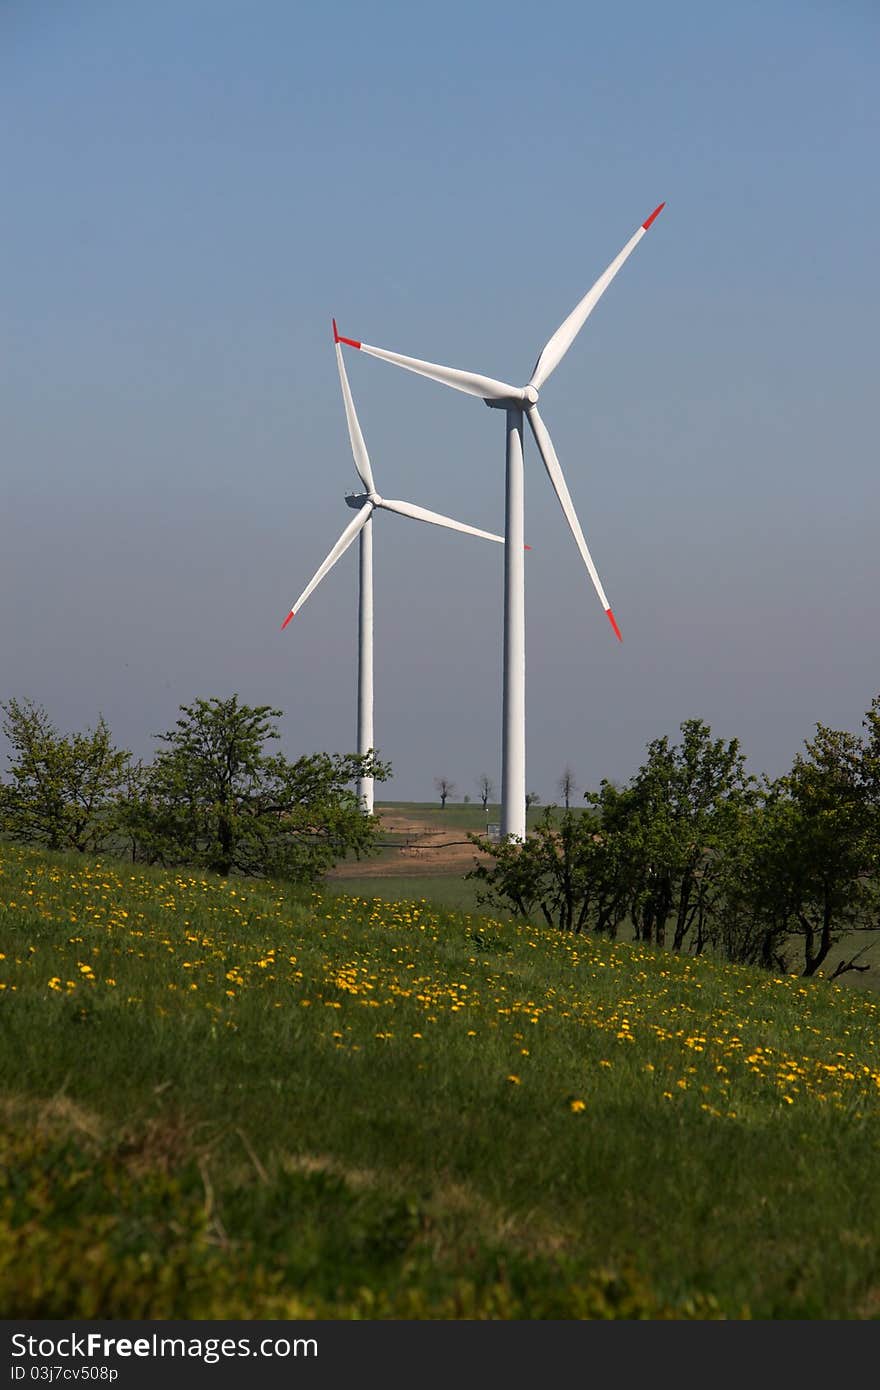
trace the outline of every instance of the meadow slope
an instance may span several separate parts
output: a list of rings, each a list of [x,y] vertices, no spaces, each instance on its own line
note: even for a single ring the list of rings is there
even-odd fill
[[[282,885],[173,873],[0,846],[0,1046],[3,1122],[0,1140],[0,1313],[3,1317],[870,1318],[880,1317],[880,1055],[877,995],[587,939],[410,902],[296,892]]]

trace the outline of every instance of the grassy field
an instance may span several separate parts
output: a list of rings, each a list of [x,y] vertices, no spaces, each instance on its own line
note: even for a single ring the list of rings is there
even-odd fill
[[[477,883],[448,872],[432,874],[413,872],[396,872],[387,874],[348,878],[328,884],[327,891],[332,894],[343,893],[348,896],[375,897],[391,902],[406,901],[429,903],[438,907],[466,912],[487,912],[477,901]],[[507,919],[509,914],[493,914]]]
[[[0,1132],[0,1317],[659,1318],[863,1319],[880,1317],[880,1187],[873,1180],[880,1137],[878,1000],[867,994],[559,934],[413,903],[291,892],[283,887],[40,854],[4,846],[0,855],[0,1066],[5,1077]]]

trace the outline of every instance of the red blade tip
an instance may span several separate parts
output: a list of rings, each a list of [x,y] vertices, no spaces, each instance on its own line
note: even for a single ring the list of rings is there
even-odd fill
[[[533,548],[529,545],[527,543],[524,547],[525,551],[529,551]]]
[[[335,318],[333,318],[332,321],[333,334],[334,338],[334,343],[338,343],[340,341],[338,333],[337,326]]]
[[[665,201],[658,205],[642,225],[643,229],[648,230],[665,206]]]
[[[295,615],[295,611],[291,609],[291,611],[285,619],[281,627],[281,631],[285,629]]]
[[[336,334],[335,342],[345,344],[357,349],[361,349],[361,342],[358,340],[354,340],[337,334]],[[335,330],[335,321],[334,323],[334,332]]]
[[[616,635],[618,640],[622,642],[622,637],[617,623],[612,611],[609,607],[606,612],[608,618]]]

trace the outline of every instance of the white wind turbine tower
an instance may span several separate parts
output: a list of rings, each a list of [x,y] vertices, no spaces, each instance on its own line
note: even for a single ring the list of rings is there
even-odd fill
[[[544,346],[528,383],[520,388],[488,377],[402,355],[342,336],[342,343],[473,396],[482,398],[486,405],[506,411],[506,489],[502,787],[502,836],[523,840],[525,836],[525,691],[523,454],[522,449],[523,413],[527,416],[535,441],[580,553],[618,640],[622,637],[588,549],[551,438],[537,408],[539,392],[571,346],[602,294],[666,204],[658,205]]]
[[[375,510],[383,510],[503,544],[504,537],[473,527],[407,502],[383,498],[377,493],[370,461],[354,405],[340,347],[340,339],[333,319],[334,342],[355,468],[366,490],[363,494],[346,495],[345,502],[357,512],[285,618],[282,629],[286,627],[312,592],[359,535],[360,539],[359,587],[358,752],[365,756],[374,746],[373,717],[374,686],[373,679],[373,584],[372,561],[372,516]],[[358,797],[366,812],[372,814],[374,806],[374,786],[372,777],[363,777],[358,784]]]

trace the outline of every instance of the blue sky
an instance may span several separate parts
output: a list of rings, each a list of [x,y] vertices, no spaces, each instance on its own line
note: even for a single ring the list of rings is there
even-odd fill
[[[120,743],[146,755],[184,701],[229,693],[282,707],[285,752],[350,749],[355,743],[356,549],[348,553],[282,635],[280,621],[350,516],[342,498],[355,484],[330,336],[331,314],[347,335],[513,381],[525,381],[545,340],[658,201],[667,207],[606,295],[542,395],[542,408],[625,643],[614,642],[530,440],[526,444],[528,785],[549,801],[566,761],[584,785],[633,773],[649,740],[699,716],[720,736],[741,738],[753,771],[783,772],[817,722],[854,729],[880,687],[877,444],[878,10],[869,0],[776,0],[725,7],[693,3],[396,5],[309,7],[272,0],[155,0],[151,5],[5,0],[0,5],[0,157],[5,176],[0,327],[3,491],[0,512],[0,695],[38,699],[65,730],[87,726],[103,711]],[[440,773],[474,798],[481,771],[500,781],[501,558],[497,548],[386,515],[376,521],[376,743],[395,766],[389,796],[429,800]],[[477,402],[355,354],[348,369],[380,490],[492,530],[503,527],[503,418]]]

